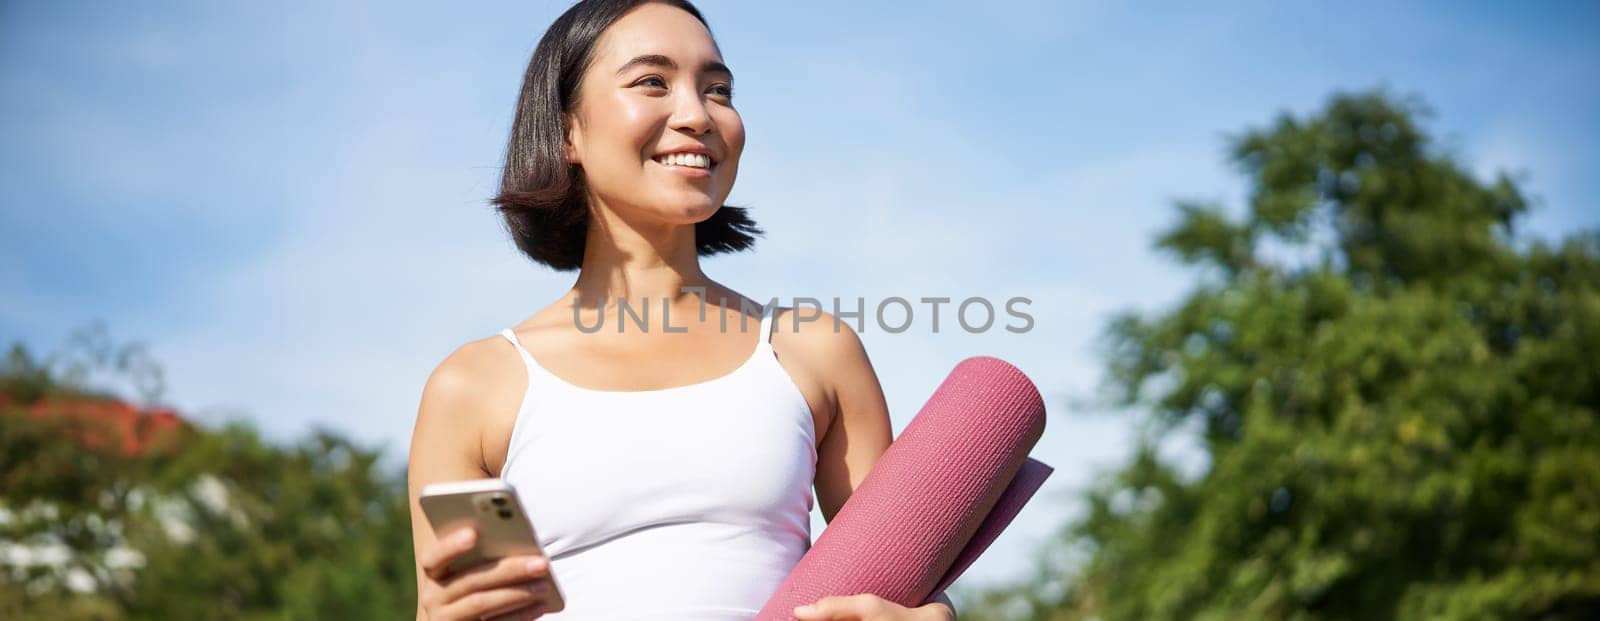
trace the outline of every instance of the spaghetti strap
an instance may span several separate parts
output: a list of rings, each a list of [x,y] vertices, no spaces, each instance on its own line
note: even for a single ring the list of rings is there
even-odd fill
[[[768,347],[770,346],[776,320],[776,313],[786,308],[774,306],[763,310],[762,318],[761,331],[762,335],[757,347]]]
[[[536,361],[526,349],[522,345],[511,328],[505,328],[499,334],[506,338],[514,347],[530,371],[535,371],[541,369],[540,365]]]

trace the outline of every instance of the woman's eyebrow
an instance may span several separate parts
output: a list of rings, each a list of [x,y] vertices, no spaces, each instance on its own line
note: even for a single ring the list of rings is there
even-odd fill
[[[619,76],[636,65],[645,65],[663,67],[675,70],[679,67],[672,59],[664,55],[656,54],[644,54],[633,58],[619,68],[617,72]],[[704,62],[701,66],[702,73],[717,73],[725,75],[731,80],[733,76],[731,70],[723,63],[713,58]]]

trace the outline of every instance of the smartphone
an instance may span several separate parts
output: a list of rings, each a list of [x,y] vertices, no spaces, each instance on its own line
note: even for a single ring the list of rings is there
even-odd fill
[[[420,491],[419,502],[437,537],[442,537],[463,526],[473,526],[477,532],[477,540],[473,549],[456,558],[449,567],[455,572],[511,555],[530,554],[543,554],[531,522],[513,487],[502,479],[490,478],[430,484]],[[554,574],[549,572],[553,588],[546,604],[546,612],[558,612],[564,608],[564,600]]]

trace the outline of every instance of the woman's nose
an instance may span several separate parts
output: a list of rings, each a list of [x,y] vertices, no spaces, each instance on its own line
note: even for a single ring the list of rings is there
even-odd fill
[[[697,135],[708,133],[714,130],[714,124],[701,97],[692,93],[684,93],[675,96],[675,103],[674,114],[668,123],[675,129],[687,131]]]

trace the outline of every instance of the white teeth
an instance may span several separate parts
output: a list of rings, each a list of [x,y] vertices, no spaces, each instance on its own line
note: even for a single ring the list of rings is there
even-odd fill
[[[663,156],[659,156],[655,158],[657,162],[668,165],[674,165],[706,169],[711,166],[711,161],[708,155],[693,153],[673,153]]]

